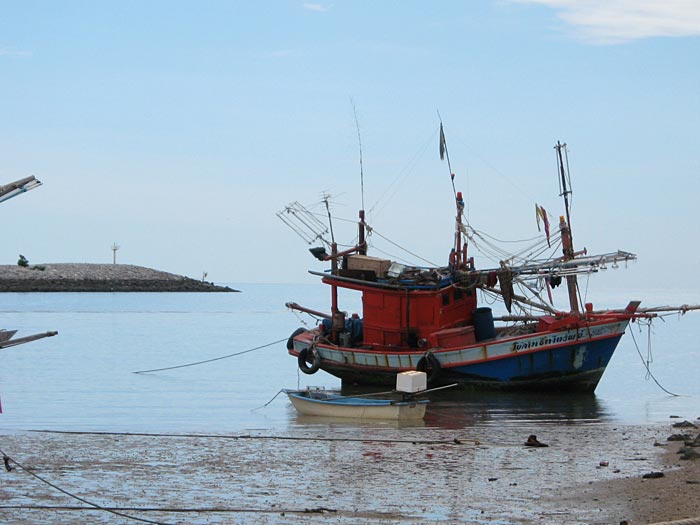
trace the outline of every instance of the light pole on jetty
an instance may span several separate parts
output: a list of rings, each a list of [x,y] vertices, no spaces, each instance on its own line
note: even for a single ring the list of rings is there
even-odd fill
[[[113,252],[113,264],[116,264],[116,253],[120,246],[115,242],[113,244],[111,248]]]

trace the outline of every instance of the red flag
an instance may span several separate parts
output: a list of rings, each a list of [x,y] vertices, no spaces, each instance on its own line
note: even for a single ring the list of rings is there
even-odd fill
[[[548,245],[550,247],[551,247],[550,236],[550,227],[548,219],[546,210],[542,207],[540,206],[541,213]]]

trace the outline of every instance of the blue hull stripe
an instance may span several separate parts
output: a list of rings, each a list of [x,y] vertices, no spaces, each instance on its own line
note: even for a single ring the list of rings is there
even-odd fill
[[[565,346],[543,351],[529,353],[496,360],[449,368],[450,375],[483,380],[502,382],[542,379],[549,377],[584,374],[605,368],[610,360],[621,337],[617,336],[600,340]]]

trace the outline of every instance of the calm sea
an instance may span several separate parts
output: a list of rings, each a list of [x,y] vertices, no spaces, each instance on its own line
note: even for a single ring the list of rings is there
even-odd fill
[[[59,336],[0,351],[0,427],[3,431],[34,429],[96,431],[181,432],[238,432],[250,430],[283,430],[307,423],[294,412],[283,394],[264,407],[282,388],[313,386],[339,387],[339,380],[321,372],[309,377],[298,372],[295,360],[287,354],[285,342],[290,333],[302,324],[301,318],[285,308],[284,303],[291,300],[322,311],[328,310],[328,289],[318,285],[231,284],[243,293],[211,294],[184,293],[178,294],[104,293],[0,294],[0,326],[19,330],[16,337],[57,329]],[[698,379],[700,312],[654,322],[651,370],[661,386],[681,396],[673,397],[663,391],[648,375],[629,331],[624,337],[594,396],[570,396],[481,393],[445,394],[434,399],[426,424],[438,426],[500,423],[523,420],[569,420],[645,423],[669,421],[671,415],[689,419],[700,417],[700,383]],[[191,367],[144,374],[135,371],[179,365],[250,350],[278,340],[284,341],[237,356]],[[634,326],[634,334],[642,356],[648,358],[647,328]],[[687,303],[690,298],[669,292],[658,292],[658,303]],[[349,296],[343,306],[348,310],[357,310],[359,298]],[[627,301],[610,299],[611,306],[623,306]]]

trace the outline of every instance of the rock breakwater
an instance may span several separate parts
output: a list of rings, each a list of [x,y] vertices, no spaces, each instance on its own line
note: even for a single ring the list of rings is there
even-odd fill
[[[225,286],[221,286],[183,276],[139,266],[119,264],[61,263],[59,264],[45,264],[22,267],[15,265],[0,265],[0,292],[230,292],[237,291]]]

